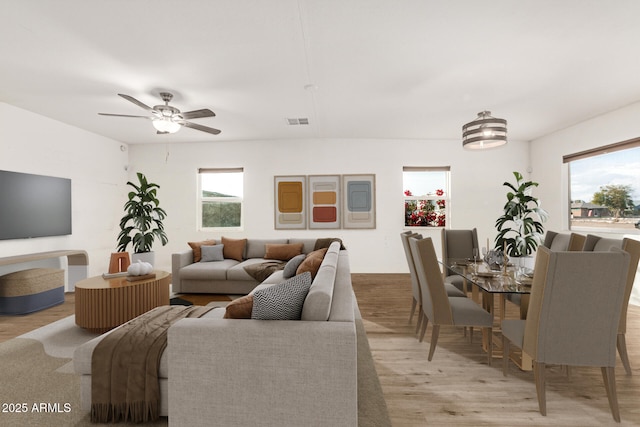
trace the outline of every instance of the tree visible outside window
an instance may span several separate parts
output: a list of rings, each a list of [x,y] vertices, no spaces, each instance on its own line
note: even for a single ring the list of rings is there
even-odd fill
[[[640,139],[612,145],[588,152],[565,156],[564,162],[569,163],[571,227],[607,228],[620,229],[626,232],[634,229],[640,229]]]
[[[220,229],[241,228],[243,223],[243,168],[235,169],[199,169],[199,186],[198,193],[200,220],[200,229]]]
[[[449,167],[403,167],[404,214],[404,227],[445,227],[448,216],[449,196]]]

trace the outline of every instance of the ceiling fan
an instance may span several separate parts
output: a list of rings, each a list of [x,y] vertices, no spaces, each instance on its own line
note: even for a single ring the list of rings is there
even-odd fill
[[[174,95],[167,92],[160,92],[160,96],[166,105],[158,105],[150,107],[134,98],[128,95],[122,94],[117,94],[121,97],[146,110],[152,114],[149,116],[142,116],[106,113],[97,113],[101,115],[123,117],[149,119],[152,123],[158,134],[176,133],[182,126],[209,133],[216,135],[220,133],[220,130],[187,121],[190,119],[210,117],[214,117],[215,113],[208,109],[202,109],[186,112],[182,112],[169,104]]]

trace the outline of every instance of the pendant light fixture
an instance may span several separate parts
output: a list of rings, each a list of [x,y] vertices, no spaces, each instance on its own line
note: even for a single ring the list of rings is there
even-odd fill
[[[474,121],[466,124],[462,127],[463,135],[463,148],[471,150],[479,150],[497,147],[507,143],[507,120],[492,117],[490,111],[482,111]]]

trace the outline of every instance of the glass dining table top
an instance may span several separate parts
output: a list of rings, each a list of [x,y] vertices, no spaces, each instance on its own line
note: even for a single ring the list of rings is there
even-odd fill
[[[490,270],[486,264],[481,261],[467,260],[450,260],[450,264],[440,263],[452,273],[461,276],[485,292],[494,293],[531,294],[532,272],[525,273],[521,272],[517,272],[515,266],[508,265],[506,271],[503,269],[499,271]]]

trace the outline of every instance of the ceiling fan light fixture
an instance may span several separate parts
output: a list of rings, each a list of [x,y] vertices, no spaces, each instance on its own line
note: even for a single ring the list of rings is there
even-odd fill
[[[176,133],[181,127],[181,125],[173,121],[172,121],[170,117],[164,117],[160,118],[154,118],[152,121],[153,126],[157,131],[165,133]]]
[[[490,111],[481,111],[475,120],[466,124],[462,127],[463,135],[463,148],[471,150],[479,150],[493,148],[501,146],[507,143],[507,120],[492,117]]]

